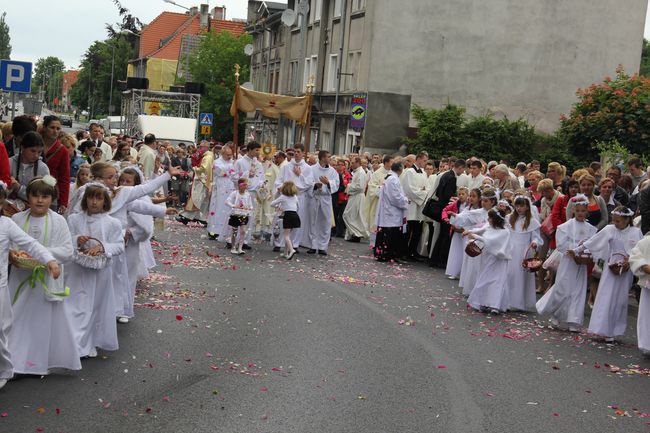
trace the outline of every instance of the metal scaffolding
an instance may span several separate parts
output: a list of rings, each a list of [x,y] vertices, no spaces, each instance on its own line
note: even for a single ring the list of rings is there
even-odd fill
[[[137,119],[139,115],[146,115],[145,106],[146,103],[158,103],[164,108],[160,115],[165,116],[197,119],[197,124],[200,112],[200,94],[167,92],[138,89],[131,89],[126,91],[122,92],[121,129],[125,133],[131,136],[137,136],[140,132],[137,128]],[[195,131],[195,142],[198,138],[198,125]]]

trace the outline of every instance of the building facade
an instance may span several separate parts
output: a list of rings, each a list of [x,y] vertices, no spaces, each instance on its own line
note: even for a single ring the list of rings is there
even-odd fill
[[[370,151],[396,151],[414,124],[409,111],[414,103],[427,108],[439,108],[449,103],[465,107],[469,115],[493,114],[497,117],[525,118],[540,130],[549,132],[558,127],[560,114],[568,112],[575,101],[575,91],[613,74],[619,63],[631,74],[639,69],[647,4],[647,0],[629,0],[623,9],[616,0],[589,1],[481,0],[411,0],[404,2],[385,0],[309,0],[310,7],[304,27],[300,15],[292,26],[285,26],[280,19],[283,8],[298,10],[298,0],[289,0],[286,5],[250,0],[247,30],[254,35],[254,52],[251,58],[251,81],[256,90],[298,95],[304,94],[307,83],[312,79],[315,86],[311,129],[312,147],[344,154],[359,148]],[[280,145],[289,145],[298,139],[293,125],[280,119],[273,139]],[[366,97],[365,123],[362,128],[351,126],[354,95]]]

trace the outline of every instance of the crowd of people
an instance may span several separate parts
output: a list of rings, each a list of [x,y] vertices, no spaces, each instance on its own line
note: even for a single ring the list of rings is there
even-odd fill
[[[549,163],[543,175],[539,162],[518,163],[512,169],[507,161],[448,158],[433,161],[426,152],[404,156],[361,154],[334,156],[324,150],[309,154],[301,144],[271,154],[254,140],[242,147],[201,141],[198,145],[161,143],[150,133],[137,142],[127,136],[106,136],[98,123],[73,135],[63,132],[57,116],[47,116],[39,123],[27,116],[19,116],[1,127],[5,145],[0,147],[0,202],[4,215],[0,219],[0,352],[0,387],[16,374],[46,375],[54,368],[80,370],[82,358],[97,356],[97,350],[117,350],[117,325],[133,319],[136,284],[155,264],[150,241],[154,233],[154,220],[175,214],[181,224],[197,223],[205,227],[207,240],[221,242],[235,257],[267,242],[286,261],[300,254],[327,256],[332,237],[340,237],[351,243],[368,242],[379,262],[425,262],[444,271],[448,278],[457,281],[471,308],[495,315],[511,310],[535,312],[550,317],[551,325],[581,331],[586,304],[593,308],[587,332],[610,341],[626,332],[630,288],[634,285],[640,292],[638,339],[641,351],[650,353],[650,240],[642,236],[650,227],[650,182],[640,160],[633,157],[624,167],[613,165],[605,172],[598,162],[568,175],[561,163]]]

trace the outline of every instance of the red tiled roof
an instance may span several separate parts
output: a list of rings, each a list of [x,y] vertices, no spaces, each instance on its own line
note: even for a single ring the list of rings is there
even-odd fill
[[[156,17],[151,23],[144,27],[141,34],[140,43],[139,57],[147,57],[149,53],[156,51],[160,48],[160,41],[170,36],[191,17],[183,13],[169,12],[165,11]]]

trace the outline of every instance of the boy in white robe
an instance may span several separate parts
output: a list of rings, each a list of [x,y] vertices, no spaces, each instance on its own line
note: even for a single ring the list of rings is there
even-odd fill
[[[306,252],[309,254],[317,254],[326,256],[331,234],[332,221],[333,217],[332,198],[332,193],[337,191],[339,187],[339,176],[335,169],[329,165],[330,161],[330,152],[322,150],[318,154],[318,158],[319,162],[310,168],[311,175],[313,183],[313,187],[309,194],[308,205],[310,209],[310,220],[309,231],[310,249]]]
[[[369,235],[365,219],[364,220],[366,202],[365,191],[368,179],[368,175],[361,165],[361,158],[357,156],[352,158],[350,168],[353,174],[352,179],[345,190],[348,195],[348,202],[343,214],[343,220],[347,228],[345,236],[346,241],[358,242],[363,238],[367,238]]]

